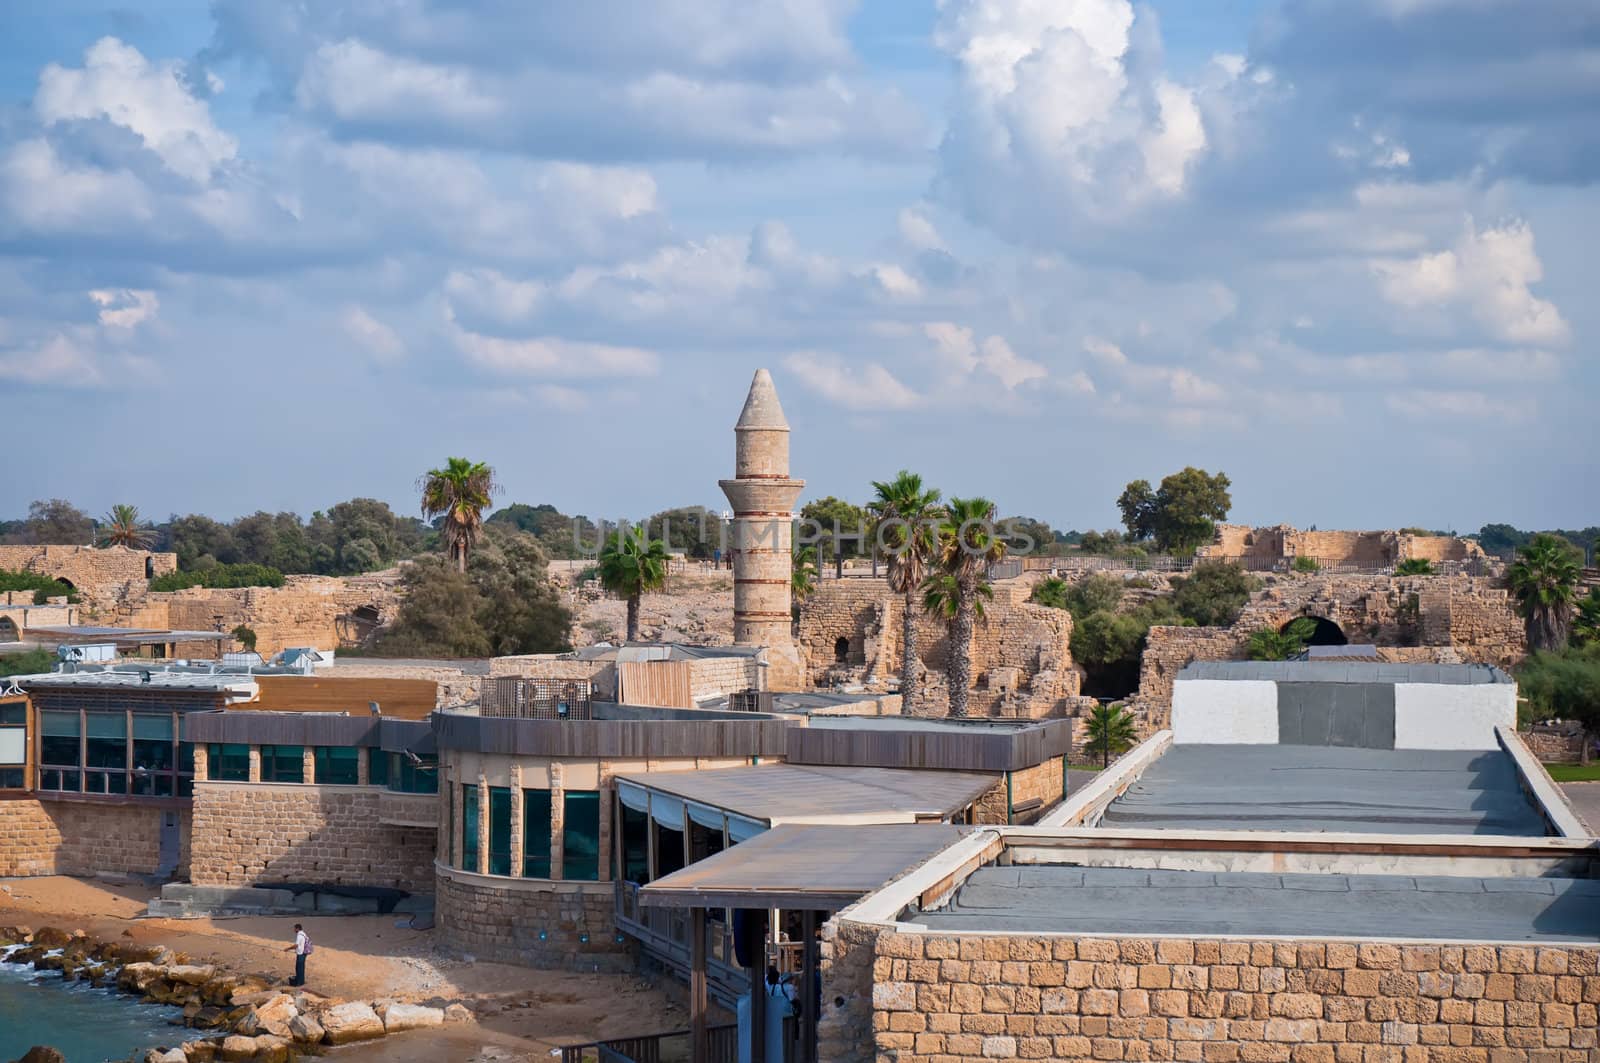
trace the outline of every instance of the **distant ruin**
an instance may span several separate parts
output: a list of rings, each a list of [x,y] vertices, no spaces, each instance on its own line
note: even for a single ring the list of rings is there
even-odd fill
[[[1418,535],[1399,531],[1302,531],[1287,525],[1255,527],[1225,523],[1218,526],[1214,541],[1195,552],[1199,558],[1245,561],[1272,567],[1277,562],[1289,562],[1304,556],[1327,568],[1349,567],[1366,568],[1390,567],[1408,559],[1420,559],[1442,564],[1473,561],[1487,556],[1476,541],[1453,536]]]

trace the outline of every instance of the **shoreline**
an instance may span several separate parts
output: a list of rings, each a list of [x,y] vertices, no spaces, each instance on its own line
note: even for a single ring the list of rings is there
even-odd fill
[[[531,969],[454,957],[436,943],[434,932],[398,928],[394,916],[227,917],[177,920],[142,916],[157,890],[135,883],[57,876],[0,880],[0,925],[41,929],[47,925],[111,945],[166,949],[192,967],[214,967],[219,974],[262,983],[259,992],[295,993],[285,985],[293,969],[292,959],[284,950],[294,922],[303,922],[316,947],[308,967],[308,1002],[323,999],[437,1007],[457,1001],[471,1013],[470,1020],[407,1031],[385,1039],[317,1049],[349,1060],[444,1061],[546,1059],[559,1045],[680,1027],[688,1023],[684,1009],[670,991],[639,974],[607,975]]]

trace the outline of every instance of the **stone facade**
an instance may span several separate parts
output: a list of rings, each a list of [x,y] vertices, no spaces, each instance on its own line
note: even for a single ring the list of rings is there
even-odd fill
[[[465,873],[441,866],[436,880],[435,915],[440,938],[453,948],[480,959],[536,967],[591,971],[630,972],[635,968],[631,944],[620,940],[614,924],[615,901],[611,883],[520,880]]]
[[[1252,597],[1232,627],[1157,627],[1150,630],[1142,658],[1139,690],[1131,705],[1154,726],[1164,726],[1170,706],[1172,683],[1183,666],[1195,660],[1243,659],[1251,632],[1264,627],[1278,629],[1299,616],[1323,617],[1338,625],[1352,643],[1375,643],[1383,660],[1491,664],[1511,668],[1526,655],[1524,625],[1506,591],[1489,578],[1460,575],[1414,576],[1267,576],[1267,586]]]
[[[118,546],[103,548],[66,545],[41,545],[37,546],[0,546],[0,569],[38,573],[68,583],[89,603],[112,602],[127,595],[132,588],[142,588],[149,579],[175,571],[177,567],[176,555],[172,553],[155,553]]]
[[[194,829],[190,879],[195,885],[244,886],[278,882],[390,887],[423,893],[433,892],[436,829],[383,823],[382,805],[386,792],[378,787],[301,784],[196,782],[193,806]]]
[[[1243,525],[1219,524],[1214,541],[1196,551],[1198,557],[1236,560],[1269,564],[1290,561],[1297,557],[1310,557],[1327,567],[1385,568],[1412,557],[1439,563],[1457,563],[1484,559],[1486,555],[1476,541],[1450,536],[1425,536],[1392,531],[1302,531],[1286,525],[1257,528]]]
[[[1184,939],[1090,939],[1067,936],[943,935],[881,931],[869,945],[870,930],[847,922],[824,941],[824,1000],[845,996],[847,1005],[820,1033],[833,1061],[1046,1059],[1173,1060],[1197,1063],[1492,1063],[1501,1059],[1591,1063],[1596,1058],[1600,978],[1596,948]],[[849,1018],[870,1021],[871,1039],[838,1036]]]
[[[1079,694],[1081,677],[1073,665],[1070,647],[1072,619],[1068,612],[1028,603],[1032,583],[1024,580],[1004,580],[995,582],[993,599],[985,603],[985,615],[975,621],[972,648],[972,673],[977,686],[970,697],[971,714],[1036,718],[1070,713]],[[899,674],[903,597],[891,591],[886,580],[851,578],[824,581],[803,604],[799,622],[799,642],[813,686],[822,687],[859,682],[878,688]],[[949,647],[946,626],[940,619],[919,614],[917,619],[919,655],[927,671],[919,705],[905,707],[909,714],[943,716],[949,701],[942,674]]]
[[[161,826],[164,814],[178,814],[181,845],[176,875],[181,878],[189,872],[190,812],[142,805],[21,798],[0,801],[0,876],[91,875],[100,872],[153,875],[159,870]]]

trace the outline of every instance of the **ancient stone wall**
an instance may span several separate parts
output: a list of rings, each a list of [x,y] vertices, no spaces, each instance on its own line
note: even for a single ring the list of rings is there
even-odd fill
[[[871,994],[871,1047],[842,1045],[833,1059],[949,1060],[1042,1059],[1174,1060],[1213,1063],[1488,1063],[1497,1059],[1589,1063],[1596,1053],[1600,950],[1588,946],[1528,947],[1501,945],[1403,945],[1372,943],[930,935],[883,930],[876,937]],[[861,1011],[859,946],[844,949],[845,961],[824,965],[824,1000],[847,996],[847,1008]],[[825,945],[837,956],[841,936],[859,933],[847,921]]]
[[[159,869],[162,807],[95,802],[43,801],[29,798],[0,801],[0,877],[65,874],[90,875],[99,872],[154,875]],[[179,811],[181,845],[177,873],[180,878],[189,873],[190,812]]]
[[[20,546],[0,546],[0,569],[37,573],[67,582],[89,603],[112,602],[126,594],[130,586],[143,587],[148,579],[176,571],[176,555],[171,553],[155,553],[118,546],[101,548],[65,545]]]
[[[1072,621],[1067,612],[1028,603],[1032,583],[1025,580],[1003,580],[994,584],[994,596],[975,625],[972,646],[972,673],[977,687],[971,699],[972,714],[1034,717],[1063,714],[1067,700],[1078,696],[1080,676],[1073,667],[1070,649]],[[802,605],[798,638],[812,684],[821,688],[854,681],[878,688],[899,674],[903,597],[890,591],[887,580],[850,578],[824,581]],[[918,613],[918,654],[927,671],[919,706],[907,706],[907,713],[945,715],[948,703],[942,673],[949,647],[944,621]]]
[[[1429,536],[1406,534],[1396,531],[1302,531],[1286,525],[1267,527],[1219,524],[1214,541],[1197,550],[1198,557],[1232,559],[1261,564],[1289,561],[1297,557],[1312,557],[1325,566],[1346,566],[1360,568],[1385,568],[1412,557],[1438,562],[1463,562],[1486,557],[1476,541],[1450,536]]]
[[[631,972],[635,967],[630,942],[619,939],[614,923],[615,901],[611,883],[513,879],[476,875],[442,867],[438,871],[434,910],[439,940],[448,947],[484,960],[542,968]]]
[[[698,701],[762,687],[765,671],[754,657],[695,658],[689,662],[691,700]]]
[[[194,833],[190,878],[196,885],[243,886],[277,882],[389,887],[424,893],[432,892],[436,829],[394,826],[380,822],[381,788],[295,784],[198,782],[195,787],[193,810]]]
[[[1542,763],[1575,763],[1581,760],[1583,733],[1563,733],[1544,728],[1520,731],[1520,736],[1533,754]]]

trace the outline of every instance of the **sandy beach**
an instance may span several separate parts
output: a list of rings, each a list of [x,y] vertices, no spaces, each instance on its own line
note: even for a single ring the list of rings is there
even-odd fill
[[[308,988],[329,996],[369,1001],[440,1002],[461,1000],[477,1013],[477,1022],[411,1032],[369,1044],[339,1048],[334,1054],[347,1060],[438,1061],[442,1063],[486,1059],[547,1059],[558,1045],[635,1033],[684,1029],[688,1016],[680,1001],[654,981],[640,976],[538,970],[448,957],[436,948],[433,932],[396,927],[396,916],[300,916],[317,947],[308,968]],[[296,919],[251,917],[183,920],[143,918],[147,902],[157,892],[143,885],[59,877],[0,880],[0,923],[79,930],[106,941],[126,937],[140,943],[163,944],[196,962],[217,964],[239,973],[259,972],[286,979],[292,971],[291,957],[284,952]]]

